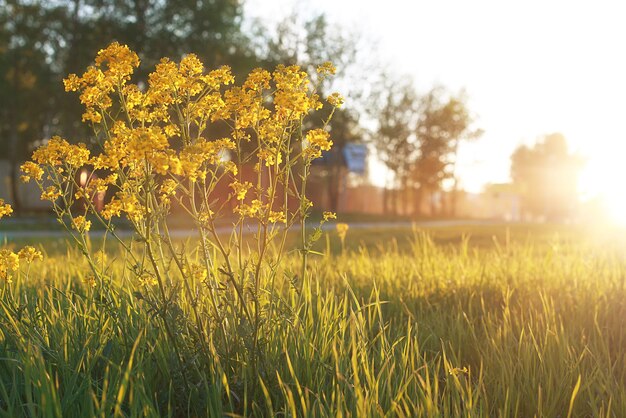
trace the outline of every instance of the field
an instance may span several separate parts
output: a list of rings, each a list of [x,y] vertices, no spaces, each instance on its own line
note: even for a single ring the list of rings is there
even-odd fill
[[[494,226],[455,228],[349,230],[343,250],[334,231],[326,231],[309,263],[310,279],[300,283],[285,273],[273,284],[280,296],[266,316],[271,323],[257,345],[253,363],[247,323],[217,323],[208,315],[199,318],[208,333],[208,348],[198,342],[194,310],[209,300],[189,300],[184,292],[173,292],[165,313],[152,304],[144,289],[127,272],[113,245],[107,255],[112,279],[107,289],[91,288],[85,277],[88,267],[81,254],[55,239],[36,243],[45,253],[45,261],[32,264],[27,278],[0,288],[0,417],[93,417],[340,416],[527,417],[624,416],[626,409],[626,247],[619,233],[560,226]],[[299,255],[292,252],[282,262],[284,271],[298,270]],[[192,289],[204,284],[192,282]]]

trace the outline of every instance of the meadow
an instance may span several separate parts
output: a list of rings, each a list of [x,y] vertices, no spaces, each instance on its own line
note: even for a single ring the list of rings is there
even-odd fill
[[[626,247],[619,233],[579,227],[539,225],[481,225],[416,229],[404,227],[368,227],[315,207],[309,185],[313,163],[334,146],[329,123],[344,101],[340,93],[320,94],[337,69],[327,61],[309,73],[296,65],[252,70],[244,80],[237,80],[227,65],[209,71],[195,54],[186,54],[179,63],[163,58],[143,82],[134,83],[140,57],[127,46],[114,42],[97,53],[94,63],[80,76],[72,73],[63,81],[67,92],[77,92],[85,110],[81,119],[92,127],[94,144],[52,136],[21,166],[22,180],[35,183],[68,237],[61,240],[30,234],[31,243],[6,240],[0,251],[0,417],[98,417],[343,416],[436,417],[625,416],[625,315]],[[175,214],[180,214],[192,230],[178,235]],[[0,198],[0,217],[11,215],[14,209]],[[5,237],[19,237],[19,228]]]
[[[211,301],[200,298],[192,300],[173,283],[166,305],[155,304],[123,258],[125,253],[111,245],[106,256],[111,282],[94,288],[86,277],[89,267],[79,250],[57,239],[35,243],[46,258],[29,266],[28,274],[0,288],[0,417],[106,417],[329,416],[528,417],[623,416],[626,411],[626,297],[626,247],[619,233],[570,227],[492,225],[454,228],[349,230],[344,248],[333,230],[324,232],[309,260],[307,278],[301,283],[288,274],[275,275],[271,288],[278,289],[263,318],[268,322],[255,348],[251,347],[249,326],[237,315],[223,317],[221,324],[208,314],[194,315]],[[282,259],[281,271],[298,271],[300,258],[296,251]],[[198,320],[206,331],[207,344],[200,343]],[[191,288],[200,289],[205,285],[192,275]],[[23,243],[5,242],[8,247]],[[286,248],[294,248],[289,238]]]

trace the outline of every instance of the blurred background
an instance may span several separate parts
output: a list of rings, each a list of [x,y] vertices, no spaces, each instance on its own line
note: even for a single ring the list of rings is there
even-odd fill
[[[20,183],[19,165],[29,157],[34,149],[55,134],[73,141],[90,141],[91,128],[80,122],[81,108],[78,98],[64,92],[62,80],[68,73],[81,73],[90,65],[97,51],[115,40],[130,46],[143,60],[135,81],[142,81],[162,56],[178,60],[190,51],[198,55],[209,69],[227,63],[240,78],[257,66],[272,70],[278,63],[298,64],[311,72],[324,61],[333,61],[339,72],[333,83],[322,85],[324,95],[339,90],[347,99],[329,126],[335,147],[315,162],[309,196],[317,208],[372,219],[470,219],[535,222],[626,222],[626,201],[622,184],[625,174],[622,116],[625,110],[626,66],[619,53],[626,29],[620,22],[619,5],[599,1],[592,5],[531,1],[508,6],[496,1],[376,1],[215,0],[0,0],[0,194],[22,218],[45,217],[50,206],[40,200],[36,185]]]

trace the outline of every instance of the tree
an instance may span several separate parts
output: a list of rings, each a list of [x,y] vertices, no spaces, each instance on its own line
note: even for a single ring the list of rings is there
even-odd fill
[[[522,210],[525,215],[544,218],[550,220],[562,220],[574,214],[577,204],[578,191],[577,190],[579,173],[584,166],[584,160],[579,156],[569,152],[566,139],[562,134],[554,133],[539,138],[533,147],[522,145],[515,150],[511,157],[511,177],[522,197]]]
[[[461,92],[456,95],[450,93],[440,87],[436,87],[420,99],[416,129],[417,146],[418,150],[417,157],[413,167],[413,178],[417,189],[415,195],[415,213],[419,214],[424,192],[433,193],[442,190],[443,182],[448,179],[452,180],[451,199],[448,214],[454,216],[456,209],[457,179],[455,171],[459,146],[462,141],[476,139],[482,134],[481,130],[472,128],[473,120],[467,107],[465,94]],[[436,213],[436,209],[431,199],[431,214]]]
[[[450,214],[454,214],[457,184],[455,168],[459,145],[462,141],[478,138],[483,132],[473,128],[473,119],[468,109],[464,93],[453,94],[440,87],[436,87],[423,96],[418,96],[411,82],[395,81],[386,75],[372,98],[371,109],[377,120],[377,128],[371,137],[379,158],[394,175],[393,183],[389,185],[392,190],[400,192],[404,214],[408,213],[408,200],[413,194],[413,214],[419,216],[423,198],[428,193],[432,194],[443,189],[444,180],[452,180],[452,198],[450,204]],[[384,206],[389,207],[387,197]],[[434,204],[431,209],[431,213],[435,213]],[[388,187],[386,196],[390,195]]]
[[[396,193],[390,190],[400,190],[402,197],[403,211],[406,215],[408,208],[408,187],[416,155],[417,149],[415,130],[417,119],[417,110],[416,106],[417,100],[413,86],[409,83],[396,83],[387,78],[381,90],[374,106],[378,111],[377,119],[378,127],[376,131],[371,137],[379,158],[394,175],[393,183],[385,187],[384,210],[386,214],[391,211],[398,214]]]
[[[50,10],[38,2],[0,1],[0,94],[3,98],[0,107],[0,150],[11,163],[9,174],[10,196],[16,212],[20,211],[21,203],[17,188],[18,175],[17,170],[18,164],[30,150],[32,142],[40,140],[50,114],[50,105],[55,89],[52,85],[53,73],[51,68],[53,51],[59,46],[59,25],[49,25],[56,19],[55,10]]]
[[[193,1],[183,0],[73,0],[60,2],[68,29],[65,40],[65,46],[59,54],[60,67],[59,72],[61,78],[69,73],[81,73],[90,64],[94,53],[114,41],[127,45],[139,54],[142,64],[135,76],[144,80],[147,74],[163,56],[176,60],[188,53],[195,53],[210,69],[225,64],[231,66],[236,76],[243,76],[255,65],[256,59],[241,29],[242,11],[242,2],[238,0]],[[76,100],[62,100],[63,107],[60,116],[62,131],[79,137],[85,125],[78,124],[75,117],[80,106]]]
[[[80,123],[78,116],[81,112],[78,101],[70,99],[64,91],[62,80],[69,72],[82,73],[91,62],[95,52],[116,40],[140,52],[145,72],[162,57],[166,56],[176,60],[186,53],[194,52],[210,67],[226,64],[232,65],[235,74],[245,74],[257,61],[247,39],[241,31],[242,9],[240,0],[187,1],[179,0],[0,0],[0,95],[11,100],[3,100],[0,106],[0,148],[12,163],[12,196],[16,212],[20,209],[19,198],[16,192],[16,168],[32,149],[33,144],[53,134],[62,134],[72,139],[88,136],[85,125]],[[138,78],[147,75],[140,72]]]

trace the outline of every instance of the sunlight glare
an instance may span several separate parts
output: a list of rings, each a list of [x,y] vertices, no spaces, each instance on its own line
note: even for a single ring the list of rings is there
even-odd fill
[[[618,224],[626,227],[626,193],[624,193],[624,188],[623,181],[626,177],[626,167],[620,160],[622,153],[617,152],[606,155],[597,155],[591,158],[587,167],[582,173],[581,184],[581,191],[584,199],[597,199],[602,207],[602,212],[595,214],[597,222]]]

